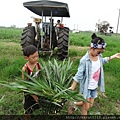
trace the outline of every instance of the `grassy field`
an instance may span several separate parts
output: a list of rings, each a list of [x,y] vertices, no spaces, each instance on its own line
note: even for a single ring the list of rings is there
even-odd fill
[[[17,77],[21,77],[21,73],[20,70],[22,67],[26,62],[22,54],[20,43],[21,33],[22,33],[22,29],[4,28],[0,28],[0,48],[1,52],[0,57],[0,81],[10,81],[8,82],[14,81]],[[105,82],[106,92],[107,98],[103,98],[103,97],[99,95],[95,101],[94,107],[89,110],[89,114],[96,115],[96,114],[107,115],[120,115],[120,65],[120,61],[119,59],[115,59],[104,65],[105,78]],[[22,102],[23,100],[23,94],[21,93],[17,93],[12,91],[7,88],[5,88],[2,86],[0,86],[0,93],[1,91],[0,98],[0,115],[16,115],[14,114],[20,115],[24,113],[23,106]],[[70,59],[73,61],[73,65],[72,69],[74,75],[75,74],[77,70],[80,58],[84,55],[89,48],[89,46],[91,39],[91,32],[83,32],[75,34],[70,33],[70,40],[69,55]],[[112,36],[107,36],[97,34],[100,36],[104,38],[107,43],[107,47],[104,52],[102,57],[109,56],[116,53],[116,52],[120,52],[120,35],[116,36],[114,33]],[[67,114],[67,104],[60,113],[61,114]],[[49,58],[49,56],[43,56],[39,59],[41,59],[47,62]],[[79,115],[80,115],[80,111],[77,111],[72,114]],[[55,58],[57,58],[55,54],[51,59],[52,60]]]

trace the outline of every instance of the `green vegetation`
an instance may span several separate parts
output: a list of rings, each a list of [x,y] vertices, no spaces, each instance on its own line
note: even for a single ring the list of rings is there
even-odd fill
[[[11,82],[15,81],[17,77],[21,78],[21,71],[20,71],[22,67],[26,62],[22,54],[20,43],[22,29],[4,28],[0,28],[0,48],[1,52],[0,57],[0,73],[1,73],[0,77],[0,81],[4,81]],[[108,115],[120,115],[120,86],[120,61],[119,59],[115,59],[111,61],[110,62],[110,63],[104,65],[105,78],[105,82],[106,92],[107,98],[103,98],[102,96],[98,95],[98,96],[93,107],[89,110],[89,114],[93,114],[93,115],[97,114]],[[22,102],[23,100],[23,94],[21,93],[17,93],[15,90],[14,92],[7,88],[2,86],[0,86],[0,92],[1,90],[0,99],[0,115],[16,115],[14,114],[20,115],[24,113],[23,106]],[[91,39],[91,32],[83,32],[75,34],[71,33],[70,34],[70,39],[69,56],[71,60],[73,62],[71,71],[75,74],[77,70],[80,58],[85,54],[88,49],[89,51],[89,46]],[[100,36],[104,38],[107,44],[107,46],[104,53],[103,52],[103,57],[108,56],[109,56],[116,53],[116,52],[120,52],[119,45],[120,47],[120,35],[116,36],[114,33],[112,36],[106,36],[97,34]],[[61,114],[67,114],[68,105],[65,105],[60,113]],[[47,63],[49,58],[49,54],[48,56],[41,56],[39,61],[43,60]],[[77,111],[72,114],[79,115],[80,115],[80,111]],[[55,54],[50,60],[52,61],[56,58],[57,58]],[[60,60],[59,63],[61,62]]]

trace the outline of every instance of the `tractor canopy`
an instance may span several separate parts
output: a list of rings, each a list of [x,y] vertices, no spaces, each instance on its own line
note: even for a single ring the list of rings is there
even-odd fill
[[[34,13],[40,16],[51,16],[51,12],[52,14],[52,16],[55,17],[70,17],[68,5],[65,3],[54,1],[40,0],[38,1],[36,1],[24,2],[23,5],[25,7]]]

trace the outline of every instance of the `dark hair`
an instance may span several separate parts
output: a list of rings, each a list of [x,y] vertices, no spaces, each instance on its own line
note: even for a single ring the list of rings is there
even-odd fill
[[[58,23],[60,23],[60,20],[57,20]]]
[[[49,18],[50,22],[52,20],[53,23],[54,19]]]
[[[104,39],[100,37],[98,37],[94,32],[91,36],[92,40],[90,41],[95,44],[100,44],[105,43]]]
[[[28,57],[33,54],[37,51],[39,50],[33,45],[30,45],[24,48],[23,49],[23,55]]]

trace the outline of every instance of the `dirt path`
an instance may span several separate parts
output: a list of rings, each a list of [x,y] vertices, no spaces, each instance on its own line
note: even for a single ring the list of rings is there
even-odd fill
[[[90,48],[88,47],[75,46],[71,45],[73,46],[68,47],[71,49],[78,50],[76,51],[83,50],[88,50]]]
[[[19,44],[14,42],[2,42],[2,45],[7,46],[19,46]]]
[[[90,48],[85,46],[86,47],[77,46],[73,46],[73,45],[68,48],[76,51],[78,51],[85,50],[86,51]],[[78,59],[79,59],[83,56],[78,56],[70,58],[73,60]]]

